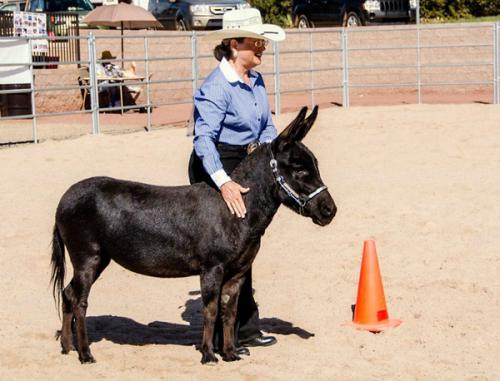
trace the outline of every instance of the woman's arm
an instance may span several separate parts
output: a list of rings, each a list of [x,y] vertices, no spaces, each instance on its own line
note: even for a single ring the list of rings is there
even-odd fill
[[[228,103],[228,98],[222,86],[213,82],[211,83],[205,83],[196,93],[194,99],[194,113],[195,127],[194,148],[197,155],[202,161],[205,170],[211,177],[214,182],[219,188],[226,182],[231,180],[223,168],[215,143],[219,134],[226,114]]]
[[[236,214],[239,218],[244,218],[246,210],[241,194],[249,191],[249,188],[244,188],[237,183],[231,180],[223,168],[215,143],[222,127],[222,123],[226,115],[228,105],[230,100],[228,95],[221,86],[216,83],[208,83],[201,87],[197,92],[194,99],[195,112],[194,110],[195,130],[194,147],[197,155],[202,161],[204,168],[221,191],[222,196],[232,214]]]
[[[201,160],[206,171],[214,182],[219,188],[223,198],[231,214],[236,214],[239,218],[244,218],[246,213],[245,203],[241,194],[249,191],[249,188],[244,188],[239,184],[231,180],[224,169],[218,152],[215,143],[220,132],[227,110],[228,105],[230,100],[228,95],[220,85],[216,83],[205,83],[196,93],[194,100],[194,118],[195,122],[194,135],[194,148],[198,156]]]

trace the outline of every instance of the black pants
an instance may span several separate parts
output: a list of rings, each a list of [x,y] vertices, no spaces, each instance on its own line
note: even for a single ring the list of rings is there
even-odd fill
[[[253,339],[262,335],[259,329],[259,315],[258,308],[253,296],[251,269],[246,274],[245,279],[240,292],[238,303],[235,327],[235,340],[243,342]],[[247,155],[246,148],[228,145],[218,144],[217,147],[224,169],[229,176],[236,167]],[[216,189],[218,189],[204,169],[201,161],[193,150],[190,158],[189,167],[189,178],[191,184],[201,182],[205,182]],[[215,329],[214,342],[218,348],[222,348],[222,342],[223,338],[222,331],[222,324],[219,316],[218,316]]]

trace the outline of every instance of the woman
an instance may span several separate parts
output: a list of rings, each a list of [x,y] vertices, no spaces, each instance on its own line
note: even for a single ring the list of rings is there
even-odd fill
[[[214,56],[221,63],[207,78],[195,95],[194,100],[194,148],[189,165],[190,183],[205,182],[219,190],[231,213],[241,218],[245,218],[246,210],[242,194],[253,191],[231,180],[230,174],[248,154],[251,148],[259,144],[272,141],[278,135],[272,122],[270,109],[262,76],[252,69],[261,63],[263,54],[269,41],[281,41],[285,39],[285,33],[280,27],[262,23],[260,12],[256,9],[251,8],[226,12],[223,17],[223,29],[211,33],[207,37],[220,42],[214,49]],[[264,336],[260,330],[258,309],[252,294],[251,270],[249,270],[239,296],[236,324],[238,354],[249,353],[246,349],[238,346],[268,346],[276,343],[274,336]],[[215,344],[220,348],[218,341],[222,339],[220,321],[217,326]]]
[[[102,51],[100,59],[101,63],[96,64],[96,75],[101,78],[109,76],[110,80],[100,80],[98,84],[103,85],[114,84],[117,82],[110,79],[115,78],[122,76],[122,72],[120,68],[116,65],[110,61],[116,59],[109,50]],[[107,107],[120,107],[120,97],[118,85],[112,86],[99,86],[99,93],[103,92],[107,93],[108,97],[108,103]]]

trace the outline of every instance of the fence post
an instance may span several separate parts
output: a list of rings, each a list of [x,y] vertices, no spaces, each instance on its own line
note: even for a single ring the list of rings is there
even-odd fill
[[[314,51],[313,40],[313,32],[309,31],[309,46],[310,66],[310,73],[311,87],[310,85],[311,93],[311,107],[314,107],[315,103],[314,92],[315,87],[314,76],[314,64],[313,55]]]
[[[98,87],[96,75],[96,56],[95,41],[95,37],[91,31],[88,38],[88,45],[89,67],[89,80],[91,99],[92,121],[92,134],[98,134],[100,129],[99,126],[99,108]]]
[[[275,115],[280,115],[281,111],[281,105],[280,82],[280,75],[279,52],[279,47],[278,43],[273,41],[273,49],[274,57],[273,55],[274,70],[274,74],[275,96]]]
[[[417,25],[420,25],[420,0],[417,0],[416,7],[416,20],[415,20]]]
[[[500,104],[500,52],[499,43],[500,35],[499,37],[500,26],[500,22],[496,22],[494,25],[493,34],[493,76],[494,98],[494,104]]]
[[[342,44],[342,71],[343,79],[342,77],[343,98],[342,103],[344,108],[349,108],[349,80],[348,45],[347,33],[345,28],[342,28],[341,36]]]
[[[196,33],[197,32],[193,31],[191,37],[192,60],[192,90],[193,100],[195,95],[197,88],[199,74],[198,71],[198,53],[197,40]]]
[[[496,33],[497,39],[496,39],[497,59],[497,81],[496,85],[497,91],[497,104],[500,104],[500,22],[496,22]]]
[[[36,145],[38,143],[37,130],[36,116],[35,93],[35,86],[33,70],[33,63],[32,56],[33,58],[32,45],[32,38],[28,38],[29,44],[29,56],[30,54],[29,61],[30,83],[31,110],[32,118],[32,126],[33,140]]]
[[[416,42],[417,68],[416,67],[417,73],[416,71],[417,77],[417,89],[418,103],[420,106],[422,98],[421,89],[421,53],[420,32],[420,24],[419,22],[416,26],[416,33],[417,33],[416,37],[417,41]]]
[[[145,36],[144,39],[145,62],[145,69],[146,89],[146,93],[147,115],[147,131],[150,131],[151,127],[151,118],[150,95],[150,86],[149,63],[149,43],[148,36]]]
[[[80,28],[79,21],[79,17],[77,14],[73,16],[74,18],[72,21],[76,27],[74,30],[75,33],[71,33],[79,38],[72,40],[76,46],[76,55],[75,60],[77,61],[81,61],[80,39],[80,31],[79,26]],[[70,53],[74,53],[73,52],[72,48]],[[80,67],[80,63],[78,63],[78,67]]]

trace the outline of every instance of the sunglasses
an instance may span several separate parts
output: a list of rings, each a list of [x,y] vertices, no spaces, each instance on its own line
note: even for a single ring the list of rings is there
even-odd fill
[[[267,47],[269,43],[269,40],[261,40],[259,39],[254,41],[254,45],[256,48]]]
[[[258,39],[252,42],[254,43],[248,42],[249,45],[252,45],[257,48],[267,47],[269,43],[269,40],[264,40]]]

